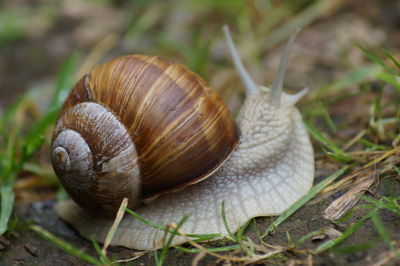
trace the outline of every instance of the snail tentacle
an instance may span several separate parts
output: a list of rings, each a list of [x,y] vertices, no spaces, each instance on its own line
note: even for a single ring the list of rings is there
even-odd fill
[[[271,103],[275,104],[279,106],[281,103],[282,92],[283,86],[283,82],[286,69],[291,49],[292,49],[295,39],[297,35],[300,30],[300,28],[296,28],[289,39],[281,56],[280,61],[278,72],[273,84],[271,91]]]
[[[307,87],[304,88],[298,92],[294,94],[285,94],[285,100],[288,102],[293,104],[294,105],[309,92],[309,88]]]
[[[226,24],[225,26],[224,24],[223,29],[228,47],[235,67],[241,79],[246,90],[246,92],[247,96],[258,93],[258,87],[251,77],[250,76],[243,64],[230,34],[229,28]]]

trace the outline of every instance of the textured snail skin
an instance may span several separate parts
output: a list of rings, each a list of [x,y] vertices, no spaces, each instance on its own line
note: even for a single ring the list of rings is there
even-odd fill
[[[238,70],[247,88],[247,97],[239,113],[238,122],[241,132],[241,138],[237,149],[221,168],[209,178],[184,189],[184,190],[162,195],[150,203],[134,211],[151,222],[162,225],[180,222],[183,217],[190,216],[180,229],[187,234],[228,233],[221,214],[223,201],[228,226],[231,231],[235,231],[252,217],[275,215],[280,214],[306,193],[312,185],[314,174],[314,158],[312,145],[300,114],[295,105],[304,93],[303,91],[295,95],[290,95],[283,92],[273,93],[269,89],[259,86],[254,87],[253,81],[246,80],[247,73]],[[146,250],[161,247],[164,232],[149,226],[130,215],[125,215],[115,234],[111,244],[135,249]],[[104,218],[92,216],[71,201],[59,203],[56,209],[59,215],[66,221],[71,224],[85,237],[103,242],[113,222],[113,218]],[[185,242],[184,238],[176,236],[170,245],[175,245]]]

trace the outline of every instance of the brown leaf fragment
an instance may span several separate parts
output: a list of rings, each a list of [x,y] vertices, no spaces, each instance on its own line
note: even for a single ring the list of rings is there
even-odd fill
[[[317,235],[312,238],[312,241],[328,239],[334,239],[339,237],[343,234],[340,231],[332,227],[325,227],[322,233]]]
[[[329,205],[324,212],[323,217],[328,220],[336,220],[340,218],[360,200],[359,196],[369,189],[369,187],[373,184],[376,179],[374,174],[371,175],[356,184],[344,194]]]

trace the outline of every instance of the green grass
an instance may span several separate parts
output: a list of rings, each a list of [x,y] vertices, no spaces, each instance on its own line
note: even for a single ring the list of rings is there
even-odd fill
[[[16,119],[21,111],[23,112],[29,102],[29,92],[23,96],[8,108],[0,118],[0,134],[1,140],[0,145],[4,146],[0,148],[0,184],[1,202],[0,225],[0,233],[2,234],[7,230],[7,226],[13,206],[15,195],[12,189],[17,179],[20,172],[25,166],[29,166],[29,162],[42,145],[45,140],[46,131],[54,125],[61,105],[72,86],[72,79],[77,60],[77,56],[71,56],[66,61],[60,70],[58,80],[50,106],[39,119],[35,121],[27,127],[23,123],[27,122]]]
[[[24,39],[24,37],[32,31],[33,27],[38,24],[51,26],[55,21],[56,15],[55,11],[56,7],[55,3],[43,5],[38,5],[30,10],[30,8],[22,7],[18,8],[18,5],[14,6],[0,3],[0,49],[5,49],[6,51],[8,47],[19,40]]]
[[[319,162],[334,164],[337,171],[317,183],[311,190],[284,213],[273,220],[269,226],[263,224],[261,230],[258,222],[252,219],[235,233],[228,228],[223,205],[221,212],[228,235],[220,234],[186,235],[194,240],[194,245],[171,247],[173,238],[182,234],[179,229],[184,224],[185,218],[175,226],[153,223],[144,219],[131,210],[125,211],[146,224],[166,232],[161,249],[151,254],[156,265],[167,264],[169,255],[175,250],[189,254],[203,253],[225,260],[251,261],[251,259],[267,260],[277,258],[289,261],[291,251],[299,251],[305,242],[322,233],[323,229],[310,232],[296,239],[287,231],[288,244],[279,248],[261,251],[261,246],[266,245],[270,233],[279,231],[282,224],[305,204],[319,195],[323,189],[336,182],[351,169],[367,166],[383,167],[378,156],[372,157],[366,154],[371,151],[381,151],[383,155],[400,144],[400,133],[398,128],[400,124],[399,107],[397,101],[384,102],[383,98],[385,87],[391,86],[400,94],[400,66],[395,53],[387,50],[373,51],[355,42],[356,47],[370,60],[362,66],[349,70],[342,77],[319,88],[307,97],[301,109],[308,130],[314,141],[317,155],[321,158]],[[182,62],[207,79],[218,77],[218,73],[233,67],[215,54],[216,44],[222,38],[221,27],[223,23],[229,24],[237,37],[240,51],[244,53],[246,63],[254,67],[263,67],[262,56],[289,36],[294,26],[307,26],[333,12],[343,5],[343,1],[283,1],[278,4],[267,1],[170,1],[161,3],[156,1],[137,1],[134,7],[124,13],[129,18],[121,34],[119,41],[131,46],[133,51],[156,54]],[[2,113],[0,119],[0,191],[1,195],[0,234],[7,232],[16,194],[13,189],[23,170],[43,177],[54,184],[54,174],[41,167],[35,157],[43,146],[49,144],[51,134],[49,130],[54,124],[61,105],[72,85],[79,56],[71,55],[60,68],[50,105],[41,115],[32,121],[28,121],[25,114],[32,103],[32,91],[28,91]],[[340,237],[323,242],[310,251],[300,250],[312,256],[331,252],[338,254],[351,254],[358,251],[372,249],[379,243],[384,243],[388,249],[394,252],[396,247],[381,215],[384,210],[400,216],[399,197],[362,197],[365,203],[355,207],[335,223],[341,226],[343,232]],[[369,103],[369,113],[364,114],[363,127],[353,140],[344,138],[339,135],[353,126],[350,122],[337,119],[331,108],[347,98],[366,94],[374,95],[374,100]],[[35,224],[30,228],[67,253],[91,264],[100,265],[118,263],[113,257],[104,253],[97,242],[93,241],[93,252],[85,252]],[[29,23],[24,17],[0,9],[0,47],[10,47],[27,34]],[[182,9],[196,17],[196,25],[204,25],[199,28],[189,24],[184,28],[182,38],[178,38],[162,26],[167,17]],[[377,240],[348,245],[348,241],[368,224],[372,225],[377,234]],[[54,20],[53,9],[41,10],[42,15]],[[362,209],[366,210],[359,220],[355,219],[355,212]],[[220,240],[204,244],[198,242],[220,238]],[[99,1],[98,5],[108,6],[110,1]],[[393,170],[400,175],[399,166],[394,166]],[[248,231],[255,232],[255,237],[249,237]],[[392,175],[388,170],[385,176]]]
[[[12,187],[7,185],[3,185],[0,189],[1,197],[1,203],[0,224],[0,234],[4,234],[6,232],[8,225],[8,223],[13,207],[15,196],[14,192],[12,191]]]
[[[381,219],[379,215],[379,211],[383,209],[389,210],[394,213],[400,218],[400,197],[383,197],[379,200],[374,199],[366,197],[361,198],[370,203],[371,204],[366,204],[357,206],[358,209],[363,208],[372,209],[368,213],[364,215],[354,223],[349,226],[343,233],[340,237],[327,241],[322,244],[317,248],[316,247],[316,252],[320,253],[330,249],[340,244],[347,239],[353,235],[363,225],[368,221],[371,221],[376,231],[381,239],[389,248],[392,252],[396,252],[396,248],[393,246],[392,241],[394,240],[389,234],[385,228]],[[339,224],[352,217],[348,216],[343,220]],[[340,249],[341,253],[342,252],[346,251],[345,247]],[[363,244],[368,247],[368,242]],[[352,249],[354,247],[349,247]]]
[[[45,239],[49,241],[65,252],[82,260],[89,263],[96,265],[102,265],[104,264],[101,260],[94,257],[83,251],[71,244],[57,237],[53,234],[44,229],[39,226],[35,225],[31,225],[31,230],[35,231],[37,233]]]
[[[324,151],[327,155],[340,162],[349,162],[353,161],[353,158],[340,149],[335,143],[326,136],[313,126],[310,123],[306,122],[305,124],[311,136],[312,136],[325,147]]]

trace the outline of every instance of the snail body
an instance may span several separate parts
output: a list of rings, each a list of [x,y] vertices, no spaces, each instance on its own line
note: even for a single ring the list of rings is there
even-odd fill
[[[249,219],[254,217],[280,214],[309,190],[314,179],[314,159],[312,146],[306,129],[295,103],[304,95],[305,90],[293,95],[282,92],[282,82],[289,51],[294,41],[294,34],[290,39],[281,60],[281,66],[276,81],[271,89],[255,85],[244,68],[235,49],[227,28],[224,29],[235,66],[246,88],[246,97],[237,119],[240,130],[240,141],[235,151],[235,133],[229,133],[233,140],[231,146],[234,152],[218,160],[225,161],[212,169],[213,174],[200,182],[195,182],[181,190],[162,193],[152,201],[135,209],[137,213],[149,221],[158,224],[179,223],[185,215],[189,217],[180,229],[187,234],[228,233],[222,217],[222,203],[224,203],[224,210],[229,229],[234,232]],[[125,215],[113,237],[112,244],[135,249],[148,249],[159,248],[165,232],[154,228],[129,215]],[[113,222],[113,218],[96,216],[70,201],[59,203],[56,209],[61,218],[71,224],[85,237],[103,242]],[[184,238],[176,236],[173,240],[172,245],[186,242]]]

